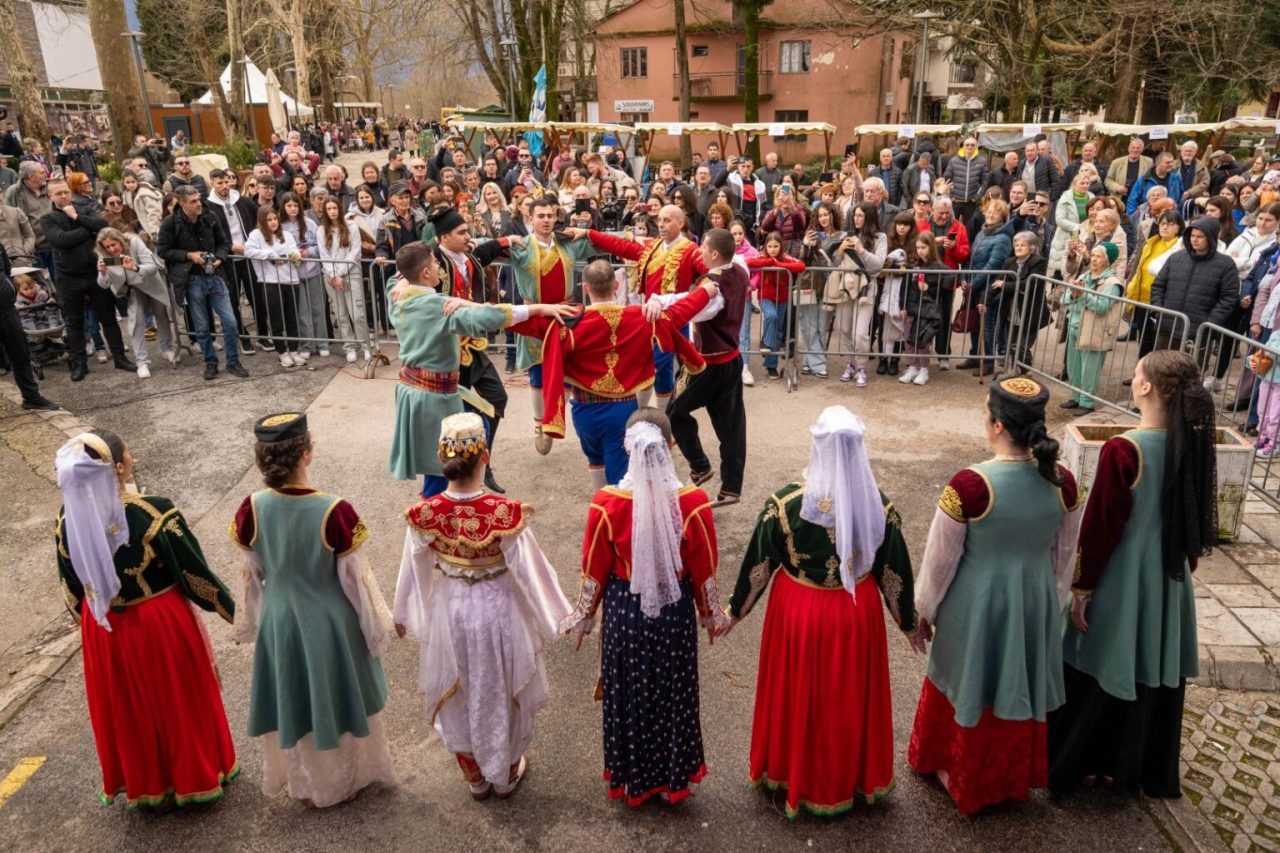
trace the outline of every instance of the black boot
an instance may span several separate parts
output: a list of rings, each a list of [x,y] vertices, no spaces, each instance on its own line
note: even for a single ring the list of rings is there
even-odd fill
[[[82,381],[88,373],[87,362],[82,359],[70,363],[70,377],[71,381],[76,382]]]
[[[486,466],[484,477],[484,484],[487,489],[497,494],[506,494],[505,490],[496,481],[491,466]]]
[[[897,357],[893,357],[889,363],[888,374],[893,375],[899,374],[900,370],[900,359]]]
[[[888,375],[890,371],[890,360],[883,356],[877,359],[878,362],[876,370],[876,375]]]
[[[133,372],[137,371],[137,365],[122,353],[113,358],[115,368],[121,370]]]

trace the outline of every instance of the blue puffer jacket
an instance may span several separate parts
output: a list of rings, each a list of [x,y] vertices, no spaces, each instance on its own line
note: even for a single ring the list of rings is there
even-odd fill
[[[1126,214],[1132,218],[1138,207],[1145,202],[1148,191],[1154,186],[1161,185],[1160,181],[1154,176],[1154,166],[1147,173],[1141,176],[1130,192],[1126,204]],[[1164,185],[1167,189],[1169,198],[1180,204],[1183,191],[1182,180],[1179,171],[1175,166],[1171,170]]]
[[[971,246],[969,268],[973,270],[1002,270],[1005,262],[1012,250],[1013,223],[1007,220],[1000,227],[988,232],[984,229],[978,231]],[[997,274],[974,275],[970,280],[972,298],[978,302],[984,302],[989,281],[1001,276]]]

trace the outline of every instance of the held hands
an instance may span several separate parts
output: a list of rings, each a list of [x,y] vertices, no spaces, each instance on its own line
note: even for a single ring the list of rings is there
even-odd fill
[[[471,301],[456,297],[451,297],[446,302],[443,308],[443,312],[445,316],[449,316],[456,312],[458,309],[474,305]],[[530,306],[530,312],[534,313],[533,309],[542,306]]]
[[[590,235],[588,229],[580,227],[565,228],[562,233],[571,240],[577,240],[586,238]]]
[[[342,276],[331,276],[329,282],[331,287],[338,292],[344,292],[345,287],[345,283]]]
[[[576,306],[566,303],[560,304],[535,304],[529,306],[530,316],[539,316],[549,318],[554,320],[569,318],[577,314],[578,310]]]
[[[1082,595],[1078,593],[1073,593],[1070,616],[1073,624],[1081,633],[1087,632],[1088,626],[1085,614],[1090,599],[1090,595]]]
[[[575,652],[580,651],[582,644],[584,638],[592,632],[594,625],[594,617],[585,617],[585,616],[566,628],[563,632],[569,636],[575,637],[575,643],[574,648]]]
[[[923,654],[927,653],[928,644],[933,638],[933,631],[932,627],[927,620],[921,617],[918,622],[918,626],[915,632],[906,636],[913,651],[919,654]]]
[[[725,636],[730,632],[738,620],[733,619],[726,611],[713,607],[710,613],[706,616],[698,618],[700,622],[707,631],[709,642],[713,646],[716,638]]]
[[[512,235],[506,238],[508,246],[519,246],[523,247],[527,245],[528,238],[520,235]]]
[[[396,623],[394,627],[397,638],[403,639],[407,633],[406,627],[402,624]]]
[[[664,309],[660,299],[656,295],[651,297],[643,306],[642,310],[645,320],[651,323],[657,321],[663,313]]]

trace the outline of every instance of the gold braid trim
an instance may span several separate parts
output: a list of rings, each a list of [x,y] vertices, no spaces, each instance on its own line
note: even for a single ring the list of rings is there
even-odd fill
[[[184,569],[182,573],[183,579],[195,595],[212,605],[219,616],[229,623],[233,622],[233,618],[223,607],[220,601],[218,587],[210,581]]]
[[[370,535],[369,531],[363,519],[358,519],[352,530],[351,537],[351,543],[349,548],[335,555],[341,557],[349,555],[363,545]]]
[[[962,503],[959,494],[951,485],[947,485],[943,490],[939,499],[939,508],[955,521],[963,523],[966,521]]]

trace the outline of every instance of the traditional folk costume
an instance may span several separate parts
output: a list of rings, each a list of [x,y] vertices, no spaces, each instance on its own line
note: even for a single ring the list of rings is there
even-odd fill
[[[68,607],[80,623],[87,702],[103,779],[99,797],[107,806],[124,793],[128,809],[209,802],[221,798],[224,784],[239,773],[208,636],[192,604],[232,622],[236,608],[225,587],[208,566],[198,542],[179,510],[166,498],[120,493],[111,450],[98,435],[82,434],[59,449],[55,466],[65,501],[56,525],[57,565]],[[99,460],[85,452],[91,446]]]
[[[1073,568],[1079,520],[1076,484],[1070,472],[1058,465],[1062,486],[1055,486],[1040,475],[1036,462],[1030,458],[996,458],[958,472],[944,489],[931,528],[916,591],[917,613],[936,627],[907,757],[916,772],[937,774],[963,815],[1007,799],[1028,800],[1030,790],[1048,784],[1047,715],[1063,703],[1061,610]],[[1046,388],[1031,380],[1017,377],[992,386],[992,393],[1010,395],[1042,410],[1049,397]]]
[[[590,241],[596,248],[635,263],[629,290],[647,301],[649,296],[688,292],[693,286],[698,275],[708,272],[697,245],[682,235],[669,244],[660,239],[653,239],[644,244],[593,230],[588,233]],[[659,398],[669,397],[673,392],[675,385],[673,353],[660,351],[656,346],[653,353],[655,364],[655,377],[654,390]]]
[[[567,240],[553,233],[550,245],[543,244],[531,231],[523,243],[510,243],[505,237],[495,241],[508,247],[517,288],[523,300],[528,303],[558,304],[570,300],[573,294],[573,268],[576,261],[587,259],[597,252],[590,242]],[[543,346],[541,335],[520,335],[517,342],[516,365],[520,371],[528,370],[530,387],[533,393],[533,407],[536,436],[543,436],[544,400]],[[539,452],[549,452],[549,441],[538,442]]]
[[[543,649],[553,638],[570,608],[559,587],[556,575],[526,523],[532,509],[520,502],[480,492],[465,494],[447,490],[410,508],[406,513],[409,524],[395,597],[395,622],[411,631],[420,643],[419,686],[428,718],[448,750],[454,753],[476,799],[509,795],[523,776],[524,754],[532,740],[535,714],[548,702],[549,690],[543,663]],[[447,455],[484,453],[486,437],[479,416],[467,412],[444,419],[439,447]]]
[[[630,470],[618,487],[606,487],[595,494],[588,516],[583,555],[583,580],[577,607],[561,626],[567,632],[588,633],[603,599],[603,619],[600,694],[603,698],[604,775],[610,799],[624,799],[634,808],[657,794],[672,804],[688,796],[690,784],[700,782],[707,772],[700,725],[697,649],[698,623],[713,630],[728,621],[719,604],[715,577],[718,557],[715,528],[707,495],[695,486],[681,486],[662,432],[652,423],[638,422],[626,431]]]
[[[719,308],[695,317],[695,344],[707,367],[698,373],[684,371],[666,408],[677,443],[690,466],[692,481],[698,486],[712,477],[711,464],[700,441],[694,411],[705,408],[719,443],[721,459],[719,501],[736,501],[741,495],[747,448],[746,419],[738,344],[743,314],[750,300],[749,273],[744,266],[732,262],[706,273],[719,287]]]
[[[1162,513],[1166,430],[1138,428],[1111,439],[1103,446],[1081,529],[1080,557],[1072,587],[1077,594],[1090,595],[1087,632],[1081,633],[1069,620],[1064,645],[1066,705],[1050,716],[1050,786],[1056,790],[1068,790],[1087,776],[1107,776],[1121,789],[1142,791],[1153,797],[1180,797],[1179,757],[1185,681],[1198,674],[1195,598],[1186,560],[1174,577],[1162,565],[1162,529],[1167,522]]]
[[[488,328],[483,330],[458,333],[460,383],[474,392],[474,396],[464,400],[467,406],[485,416],[491,454],[499,423],[505,414],[508,397],[504,384],[487,354],[489,342],[487,334],[497,328]],[[506,245],[497,241],[487,241],[464,253],[456,253],[446,250],[437,242],[435,252],[440,268],[440,290],[446,295],[481,304],[487,303],[485,268],[505,252]],[[439,207],[429,215],[428,224],[438,234],[447,234],[466,222],[454,207]],[[426,433],[426,450],[433,454],[433,440],[438,434],[438,428]]]
[[[564,324],[545,318],[533,318],[512,328],[540,342],[544,373],[542,434],[552,438],[565,437],[565,398],[567,385],[573,424],[596,488],[617,484],[627,471],[627,454],[622,444],[628,420],[638,407],[637,394],[654,384],[653,346],[665,353],[674,351],[690,374],[696,375],[704,367],[703,357],[678,330],[707,307],[709,298],[705,290],[698,289],[671,306],[655,323],[645,320],[642,307],[592,302],[576,320]]]
[[[388,691],[379,657],[389,646],[390,613],[361,549],[369,531],[349,502],[307,486],[287,486],[259,491],[243,500],[230,527],[231,539],[245,551],[241,616],[236,623],[236,642],[256,642],[247,734],[261,739],[263,754],[263,794],[270,797],[283,793],[321,808],[348,800],[372,783],[394,781],[382,715]],[[254,429],[257,440],[269,444],[307,434],[306,415],[288,412],[260,419]]]
[[[396,421],[389,463],[390,471],[398,480],[424,476],[423,496],[429,496],[443,491],[447,483],[441,475],[435,440],[426,437],[439,435],[441,421],[448,416],[462,411],[464,399],[481,409],[488,404],[461,380],[459,336],[484,341],[483,335],[528,318],[528,307],[478,305],[463,307],[447,317],[442,310],[449,297],[427,286],[412,286],[394,302],[391,293],[397,281],[392,279],[387,290],[391,322],[398,334],[401,366],[396,394]]]
[[[909,634],[916,629],[912,570],[897,511],[876,485],[862,439],[863,423],[843,407],[827,408],[811,430],[814,439],[805,480],[780,489],[767,500],[745,554],[729,612],[736,620],[746,616],[764,592],[775,569],[781,567],[773,582],[762,638],[750,754],[750,784],[786,788],[786,812],[794,818],[802,808],[819,815],[833,815],[851,808],[855,800],[875,801],[894,789],[894,748],[888,660],[882,598],[900,629]]]

